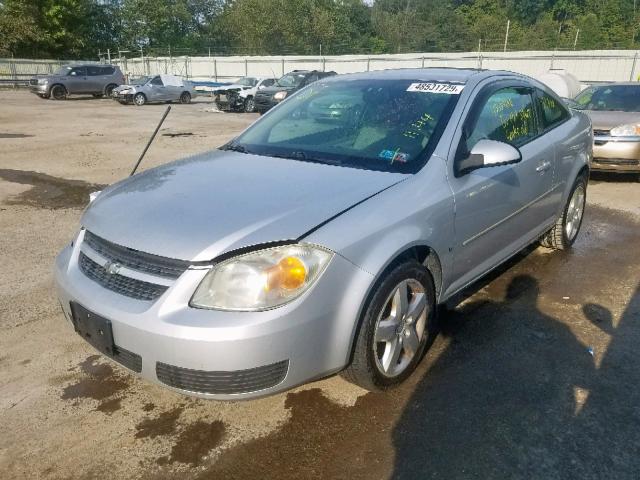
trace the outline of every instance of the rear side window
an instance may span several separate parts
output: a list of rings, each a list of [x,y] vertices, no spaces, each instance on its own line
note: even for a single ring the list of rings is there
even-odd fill
[[[100,67],[94,66],[88,66],[87,69],[88,75],[91,76],[97,76],[101,74],[101,70]]]
[[[101,67],[101,74],[104,75],[112,75],[116,72],[115,71],[114,67]]]
[[[467,141],[467,148],[469,153],[479,140],[486,139],[504,142],[517,146],[523,145],[538,135],[536,119],[531,91],[527,89],[509,87],[498,90],[489,96],[481,108],[478,116],[470,130]]]
[[[555,126],[565,121],[570,115],[566,108],[554,98],[541,90],[537,90],[537,100],[540,107],[541,114],[541,122],[544,129],[546,130]]]

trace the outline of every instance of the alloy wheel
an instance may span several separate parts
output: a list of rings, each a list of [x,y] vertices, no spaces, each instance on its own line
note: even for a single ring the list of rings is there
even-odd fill
[[[573,241],[578,232],[582,219],[584,211],[585,195],[584,186],[580,183],[574,191],[567,208],[565,224],[565,233],[569,241]]]
[[[425,331],[427,316],[427,298],[424,288],[420,282],[414,279],[408,279],[401,281],[391,293],[378,317],[374,332],[374,354],[376,365],[382,375],[389,377],[395,377],[403,373],[418,353],[425,338]]]

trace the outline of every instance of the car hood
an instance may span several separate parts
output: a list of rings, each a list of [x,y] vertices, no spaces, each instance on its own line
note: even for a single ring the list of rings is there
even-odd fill
[[[631,123],[640,123],[640,112],[605,111],[583,110],[591,119],[594,130],[609,130],[619,125]]]
[[[218,150],[149,170],[106,188],[87,209],[82,218],[82,225],[95,234],[119,245],[162,256],[193,261],[208,261],[225,252],[252,245],[298,238],[318,225],[367,198],[403,180],[408,175],[363,170]]]
[[[281,91],[285,91],[290,92],[296,89],[296,87],[281,87],[275,86],[277,87],[267,87],[258,91],[261,94],[273,95],[276,93]]]

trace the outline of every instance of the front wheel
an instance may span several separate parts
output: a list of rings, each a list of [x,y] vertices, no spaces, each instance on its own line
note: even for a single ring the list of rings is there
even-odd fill
[[[575,241],[579,232],[583,219],[586,200],[587,179],[583,174],[576,179],[567,202],[563,210],[562,214],[558,219],[555,224],[542,238],[540,242],[543,246],[559,250],[564,250],[570,248]]]
[[[136,93],[133,98],[133,101],[136,106],[143,106],[146,102],[146,98],[144,94],[142,93]]]
[[[248,97],[245,99],[244,106],[244,112],[249,113],[253,113],[255,110],[255,102],[253,98],[254,97]]]
[[[51,98],[55,99],[56,100],[62,100],[66,99],[67,95],[67,91],[65,87],[62,85],[54,85],[51,89]]]
[[[395,386],[403,381],[414,371],[435,331],[435,291],[432,278],[426,267],[414,260],[401,263],[391,270],[375,289],[365,310],[356,340],[352,362],[342,373],[344,378],[368,390],[382,390]]]
[[[183,92],[181,95],[179,100],[181,104],[189,104],[191,101],[191,95],[187,92]]]

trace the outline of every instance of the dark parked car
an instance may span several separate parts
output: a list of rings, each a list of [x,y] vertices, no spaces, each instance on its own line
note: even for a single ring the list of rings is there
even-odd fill
[[[329,72],[301,70],[294,70],[277,80],[272,87],[265,88],[257,92],[255,96],[255,112],[264,113],[293,93],[310,84],[320,79],[335,75],[337,72]]]
[[[43,98],[51,98],[61,100],[72,94],[90,94],[95,97],[110,96],[114,88],[126,82],[124,76],[118,66],[98,64],[89,64],[85,65],[73,65],[63,66],[51,75],[35,77],[31,79],[29,83],[31,92]]]

